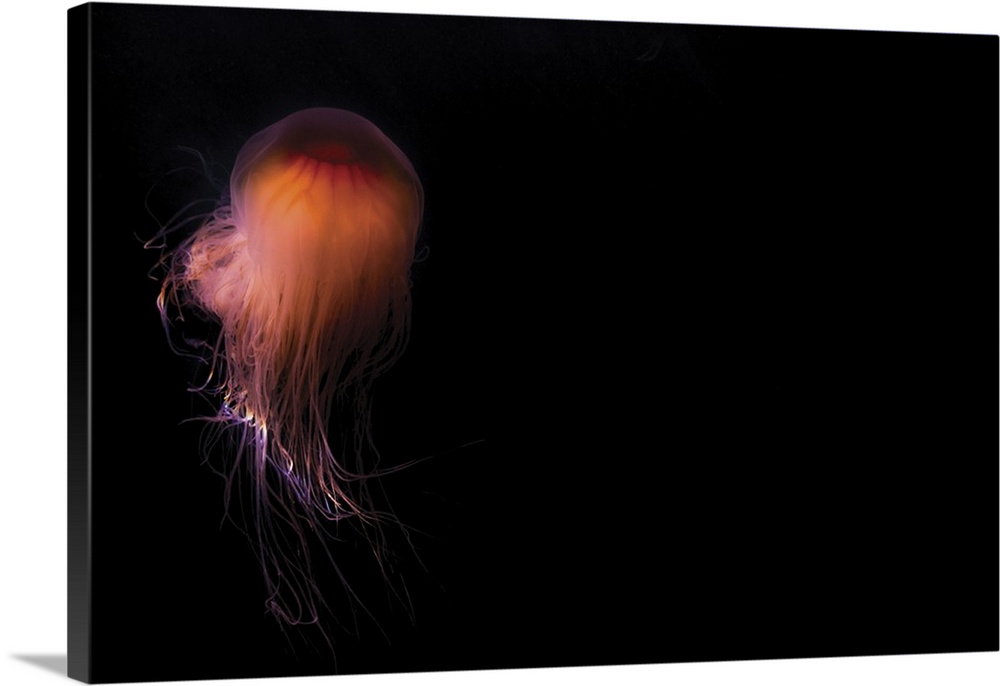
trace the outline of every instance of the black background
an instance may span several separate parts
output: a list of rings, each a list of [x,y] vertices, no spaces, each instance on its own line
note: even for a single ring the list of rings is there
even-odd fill
[[[94,328],[93,677],[103,681],[573,665],[997,649],[997,464],[993,433],[995,403],[977,350],[995,335],[979,300],[994,287],[997,216],[997,37],[168,7],[94,5],[93,11],[93,320]],[[412,343],[400,362],[375,387],[374,429],[386,465],[434,456],[383,481],[399,518],[416,529],[412,552],[396,534],[392,588],[408,590],[409,604],[393,601],[362,540],[335,544],[339,565],[379,625],[349,602],[334,574],[318,578],[333,609],[335,660],[309,628],[284,634],[264,611],[264,585],[245,539],[223,516],[222,481],[200,462],[198,425],[180,423],[213,408],[185,390],[195,370],[169,350],[154,302],[160,286],[147,277],[158,255],[141,244],[189,201],[217,201],[239,148],[250,135],[296,110],[317,105],[350,109],[372,120],[410,157],[425,187],[424,260],[414,267]]]

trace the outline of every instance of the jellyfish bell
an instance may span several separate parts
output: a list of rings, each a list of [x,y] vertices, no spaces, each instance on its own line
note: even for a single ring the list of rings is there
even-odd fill
[[[274,268],[302,270],[316,277],[337,280],[346,285],[361,279],[369,271],[397,272],[405,268],[412,259],[422,208],[422,188],[413,167],[400,149],[369,121],[349,111],[329,108],[312,108],[292,114],[253,136],[239,152],[230,184],[234,225],[247,238],[249,254],[257,263]]]
[[[356,519],[377,524],[380,515],[367,502],[365,457],[377,456],[371,436],[370,397],[373,381],[402,355],[408,336],[410,316],[410,271],[422,214],[423,190],[414,168],[400,149],[372,123],[357,114],[334,108],[311,108],[290,115],[252,136],[239,151],[230,180],[230,202],[218,208],[173,254],[158,302],[166,323],[170,302],[182,312],[195,310],[218,323],[220,337],[208,344],[221,402],[216,422],[242,431],[236,462],[248,467],[254,486],[258,549],[269,594],[268,608],[287,623],[316,622],[318,602],[305,533],[321,529],[324,520]],[[345,417],[335,409],[347,405],[355,415],[351,427],[330,427],[332,417]],[[272,521],[285,521],[293,533],[272,531]],[[336,441],[330,430],[342,433]]]

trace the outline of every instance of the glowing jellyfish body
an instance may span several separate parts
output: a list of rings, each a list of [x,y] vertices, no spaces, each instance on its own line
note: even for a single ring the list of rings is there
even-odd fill
[[[318,593],[312,580],[305,532],[320,529],[322,521],[348,518],[371,523],[378,517],[366,504],[363,453],[372,456],[369,399],[373,380],[399,357],[408,337],[410,309],[410,271],[422,212],[423,190],[408,158],[371,122],[346,110],[315,108],[294,113],[253,136],[239,152],[230,181],[230,203],[221,207],[174,253],[158,304],[166,319],[171,304],[182,312],[196,310],[218,323],[221,335],[212,345],[213,368],[222,400],[218,422],[242,429],[237,459],[252,474],[258,548],[269,593],[268,608],[287,623],[315,622]],[[329,432],[331,418],[346,407],[353,419],[349,440],[334,441]],[[273,533],[274,520],[281,520],[295,535]]]

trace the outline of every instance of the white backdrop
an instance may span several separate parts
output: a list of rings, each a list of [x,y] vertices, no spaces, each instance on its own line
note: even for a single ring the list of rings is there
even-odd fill
[[[3,139],[0,148],[0,197],[4,205],[0,259],[0,409],[0,427],[5,429],[0,458],[0,684],[52,684],[65,678],[66,628],[66,170],[66,10],[75,3],[46,0],[17,0],[6,4],[0,23]],[[649,21],[661,22],[1000,34],[1000,2],[989,0],[932,2],[915,0],[720,1],[580,0],[354,0],[234,2],[189,0],[159,4],[213,5]],[[542,684],[555,680],[567,684],[769,684],[1000,684],[1000,652],[928,656],[741,662],[576,669],[433,674],[337,678],[337,684]],[[261,684],[309,684],[329,681],[329,676],[306,679],[256,680]],[[204,684],[239,684],[243,681],[211,681]]]

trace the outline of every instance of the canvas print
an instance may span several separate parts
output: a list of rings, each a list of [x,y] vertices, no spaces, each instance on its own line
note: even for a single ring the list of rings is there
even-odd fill
[[[978,245],[996,245],[998,37],[988,36],[90,3],[68,11],[70,99],[70,677],[102,682],[520,668],[997,650],[996,454],[973,389],[982,372],[967,354],[978,330],[963,294],[984,284],[969,266]]]

